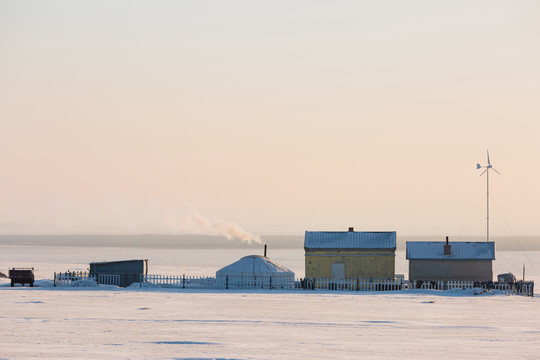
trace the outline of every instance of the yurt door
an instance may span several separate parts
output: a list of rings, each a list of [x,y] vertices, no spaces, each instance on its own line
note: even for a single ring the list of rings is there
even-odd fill
[[[331,275],[333,279],[345,279],[345,263],[332,263],[331,266]]]

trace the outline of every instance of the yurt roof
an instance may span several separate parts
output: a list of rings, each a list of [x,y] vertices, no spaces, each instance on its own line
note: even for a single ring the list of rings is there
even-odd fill
[[[250,255],[244,257],[237,261],[229,265],[224,267],[216,272],[216,275],[245,276],[294,276],[294,273],[290,270],[266,257],[258,255]]]

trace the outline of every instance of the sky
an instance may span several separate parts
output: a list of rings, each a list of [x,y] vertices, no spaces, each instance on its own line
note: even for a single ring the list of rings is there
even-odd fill
[[[491,235],[540,235],[540,120],[540,4],[536,1],[410,1],[294,1],[7,1],[0,2],[0,234],[64,234],[217,233],[251,240],[260,235],[301,234],[306,230],[390,230],[402,235],[486,235],[486,179],[475,166],[487,164],[486,150],[490,150],[491,162],[501,175],[490,173]]]

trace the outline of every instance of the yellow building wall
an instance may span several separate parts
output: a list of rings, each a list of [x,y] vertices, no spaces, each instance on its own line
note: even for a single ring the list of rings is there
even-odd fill
[[[331,274],[332,263],[345,263],[345,278],[349,279],[362,278],[385,279],[394,279],[395,273],[395,250],[391,249],[370,249],[368,250],[318,250],[306,251],[305,256],[305,278],[332,278],[332,272]]]

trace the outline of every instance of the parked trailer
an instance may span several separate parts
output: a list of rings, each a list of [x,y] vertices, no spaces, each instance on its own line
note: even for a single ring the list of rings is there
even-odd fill
[[[11,287],[14,287],[14,284],[19,283],[23,285],[24,287],[24,284],[30,284],[30,287],[33,287],[34,281],[34,268],[13,268],[9,270],[9,277],[11,280]]]

